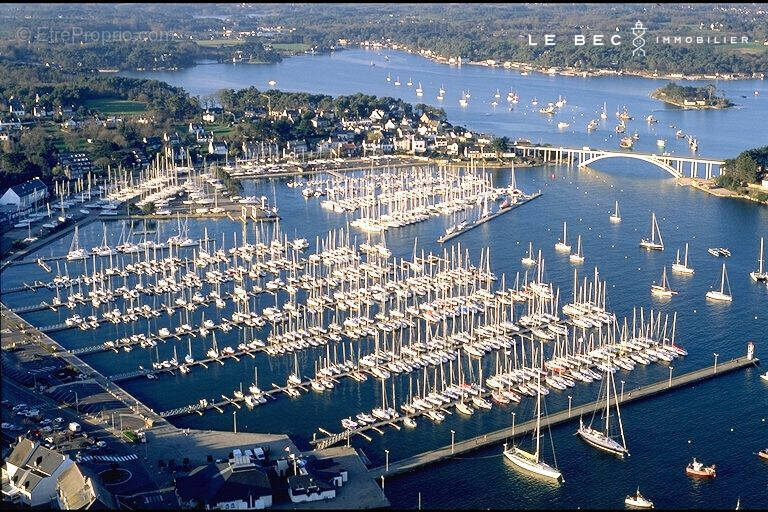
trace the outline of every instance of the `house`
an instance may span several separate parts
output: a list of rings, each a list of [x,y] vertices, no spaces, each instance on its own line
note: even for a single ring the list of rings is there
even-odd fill
[[[144,137],[142,140],[145,146],[145,150],[152,152],[162,147],[163,143],[161,138],[157,136],[152,136],[148,137]]]
[[[33,113],[34,117],[40,118],[52,116],[54,113],[53,109],[49,108],[44,105],[35,105],[33,109]]]
[[[89,158],[86,153],[80,152],[78,153],[60,153],[58,159],[58,164],[65,169],[66,174],[69,179],[77,179],[82,177],[93,170],[93,166]]]
[[[292,123],[297,122],[301,117],[301,109],[284,109],[279,115],[279,119],[284,119]]]
[[[288,492],[290,500],[294,503],[298,503],[332,499],[336,497],[336,488],[332,485],[322,480],[317,480],[310,475],[296,475],[288,478]]]
[[[386,121],[386,122],[383,126],[384,130],[391,131],[395,130],[398,126],[398,124],[391,118]]]
[[[130,150],[130,153],[134,162],[134,165],[138,167],[147,168],[150,163],[144,151],[140,148],[137,148]]]
[[[303,153],[308,151],[309,147],[307,141],[303,139],[299,139],[295,140],[289,141],[286,144],[286,151],[289,153],[293,153],[294,155]]]
[[[330,128],[331,124],[329,120],[322,117],[317,116],[312,118],[310,122],[313,127],[317,129],[325,129]]]
[[[9,102],[9,113],[20,117],[25,115],[26,113],[25,107],[22,103],[15,99],[11,98]]]
[[[55,115],[64,116],[71,115],[75,110],[75,109],[74,105],[66,106],[59,105],[54,108],[55,114]]]
[[[453,142],[451,143],[446,145],[446,152],[448,155],[452,155],[457,156],[460,154],[461,148],[460,144],[457,142]]]
[[[115,498],[102,483],[101,478],[95,471],[75,462],[60,474],[57,481],[57,499],[59,510],[76,510],[89,509],[94,510],[117,509],[118,505]]]
[[[196,137],[204,136],[206,131],[202,124],[190,122],[188,128],[188,133],[196,135]]]
[[[9,188],[0,198],[0,205],[15,205],[18,211],[24,211],[44,201],[48,196],[48,189],[38,177],[23,183]]]
[[[68,456],[43,446],[39,443],[21,436],[2,467],[2,478],[4,482],[3,491],[4,499],[17,500],[25,505],[33,507],[42,506],[49,507],[51,502],[57,498],[57,478],[74,463]]]
[[[81,123],[77,121],[73,118],[69,118],[69,119],[62,123],[62,128],[66,130],[71,130],[75,129],[81,125]]]
[[[227,155],[227,144],[221,140],[216,142],[212,139],[210,139],[208,147],[208,153],[212,155],[217,155],[222,156]]]
[[[266,116],[266,109],[262,106],[246,106],[244,109],[244,117],[249,118],[258,118]]]
[[[202,121],[205,122],[210,123],[214,123],[216,118],[215,113],[211,112],[210,110],[206,110],[202,115]]]
[[[383,110],[379,109],[374,109],[371,113],[369,117],[369,119],[373,122],[380,121],[386,118],[386,114]]]
[[[249,456],[236,456],[226,462],[209,464],[196,468],[186,476],[176,479],[176,494],[183,506],[191,508],[220,509],[259,510],[272,506],[273,490],[267,470],[253,462]]]
[[[348,472],[333,459],[319,459],[313,455],[301,460],[299,468],[299,474],[288,477],[288,495],[293,503],[298,503],[332,499],[336,497],[336,489],[342,487],[344,482],[348,482]]]
[[[411,140],[411,152],[415,154],[420,153],[426,153],[426,140],[420,137],[413,136]]]

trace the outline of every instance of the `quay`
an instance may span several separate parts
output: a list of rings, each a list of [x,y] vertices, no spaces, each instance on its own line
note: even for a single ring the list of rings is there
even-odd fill
[[[494,219],[537,198],[541,196],[543,192],[539,191],[531,196],[528,196],[514,204],[495,213],[478,220],[467,226],[463,229],[446,235],[441,236],[436,240],[440,243],[444,243],[484,223]]]
[[[395,475],[415,470],[421,467],[491,445],[498,445],[499,450],[506,439],[513,438],[513,427],[508,427],[490,433],[484,434],[433,450],[425,452],[397,461],[389,463],[388,468],[381,466],[369,469],[371,476],[376,479],[386,476]],[[759,365],[759,359],[743,356],[727,362],[722,362],[714,366],[709,366],[669,379],[625,391],[618,398],[618,402],[622,404],[650,397],[741,369]],[[557,412],[541,419],[542,427],[551,426],[567,422],[584,414],[592,413],[598,402],[593,402]],[[514,426],[514,435],[518,436],[532,432],[535,428],[535,419]]]

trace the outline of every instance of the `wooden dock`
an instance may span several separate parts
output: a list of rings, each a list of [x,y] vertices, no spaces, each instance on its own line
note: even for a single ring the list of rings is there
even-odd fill
[[[503,442],[512,437],[512,426],[454,443],[453,448],[449,445],[397,461],[389,463],[388,468],[381,466],[370,469],[369,473],[374,478],[379,478],[383,475],[390,476],[415,470],[421,467],[491,445],[497,445],[501,454]],[[750,359],[745,356],[726,362],[719,363],[716,367],[710,366],[659,382],[627,390],[618,399],[619,403],[625,403],[651,397],[666,392],[737,370],[759,365],[759,358]],[[582,415],[589,414],[595,409],[596,401],[552,414],[542,419],[542,427],[555,425],[574,420]],[[535,420],[515,425],[514,432],[516,437],[532,432],[535,428]]]
[[[540,191],[521,200],[516,203],[493,214],[478,220],[468,225],[461,230],[445,235],[441,236],[436,240],[440,243],[444,243],[467,232],[472,229],[479,226],[500,216],[533,200],[541,196],[542,192]]]

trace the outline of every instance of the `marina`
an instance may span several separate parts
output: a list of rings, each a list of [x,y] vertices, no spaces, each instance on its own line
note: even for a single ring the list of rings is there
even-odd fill
[[[732,507],[735,488],[753,505],[766,496],[755,452],[765,433],[766,388],[755,367],[766,348],[766,292],[762,249],[767,216],[758,205],[717,199],[674,184],[677,176],[716,176],[734,141],[713,139],[695,120],[684,130],[695,133],[706,157],[666,132],[667,148],[655,142],[679,113],[652,109],[629,78],[626,101],[610,78],[603,81],[628,133],[640,132],[632,153],[618,150],[618,135],[597,117],[607,101],[555,76],[543,96],[541,79],[502,69],[439,70],[393,52],[392,62],[369,65],[376,52],[353,50],[320,57],[296,57],[302,62],[338,66],[337,75],[355,71],[359,58],[372,75],[370,93],[421,95],[412,85],[432,99],[439,83],[449,116],[501,134],[510,127],[499,116],[515,117],[537,144],[513,144],[516,154],[537,159],[537,166],[485,168],[479,161],[445,163],[418,158],[317,160],[309,157],[278,167],[266,155],[213,167],[156,161],[145,174],[108,176],[104,197],[111,204],[156,204],[154,214],[99,213],[93,205],[87,218],[31,245],[16,261],[4,261],[1,302],[59,348],[55,351],[140,408],[156,424],[218,432],[280,432],[306,452],[352,448],[364,453],[369,477],[380,480],[395,507],[415,507],[417,493],[433,506],[486,507],[515,495],[514,505],[612,507],[638,486],[635,502],[647,494],[659,505]],[[518,473],[509,456],[516,438],[521,451],[561,473],[559,488]],[[682,469],[695,456],[719,467],[718,477],[698,488],[688,482]],[[578,416],[589,429],[618,441],[623,458],[575,436]],[[282,85],[310,91],[285,60],[268,70]],[[264,71],[212,64],[224,83]],[[487,116],[488,97],[507,89],[514,113],[500,106]],[[243,188],[226,196],[220,170]],[[542,99],[547,116],[527,106],[534,92]],[[621,424],[600,415],[621,405]],[[529,433],[540,432],[541,447],[529,452]],[[324,73],[318,73],[311,87],[329,87]],[[385,74],[409,84],[392,90]],[[757,351],[751,359],[742,355],[749,340]],[[719,260],[724,244],[734,251],[727,260]],[[718,249],[717,258],[706,256],[707,247]],[[487,222],[515,209],[504,221]],[[191,81],[187,71],[172,76]]]

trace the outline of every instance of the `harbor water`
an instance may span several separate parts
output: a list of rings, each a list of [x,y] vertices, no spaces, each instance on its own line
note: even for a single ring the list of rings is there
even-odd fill
[[[543,191],[542,197],[449,241],[446,248],[461,244],[478,264],[481,248],[490,247],[491,270],[511,284],[531,241],[544,257],[544,278],[560,288],[560,305],[571,301],[574,267],[581,278],[592,277],[595,265],[607,286],[607,309],[631,320],[634,308],[677,314],[676,339],[690,354],[672,361],[674,375],[713,364],[715,352],[721,361],[745,355],[747,340],[755,340],[757,357],[768,357],[768,286],[750,281],[748,273],[756,268],[760,236],[768,237],[768,209],[747,202],[721,199],[678,185],[663,170],[640,161],[606,160],[589,170],[554,165],[516,170],[517,186],[527,192]],[[757,367],[625,406],[622,413],[630,456],[623,461],[595,451],[573,435],[578,420],[552,428],[556,459],[566,481],[557,487],[516,472],[501,455],[500,445],[385,481],[385,492],[395,507],[417,507],[420,492],[423,508],[616,508],[638,487],[661,508],[731,508],[740,496],[743,508],[760,508],[768,504],[768,467],[755,453],[768,445],[768,383],[758,377]],[[425,87],[424,103],[432,103],[441,83],[448,91],[445,108],[451,121],[478,130],[565,146],[617,148],[612,112],[625,106],[635,117],[627,131],[638,130],[638,150],[653,151],[661,130],[671,152],[690,154],[687,145],[676,141],[670,123],[699,138],[701,155],[724,158],[767,142],[760,128],[768,110],[767,92],[763,82],[730,82],[718,84],[740,107],[725,111],[686,111],[665,107],[647,95],[663,82],[633,78],[524,77],[512,71],[475,67],[450,68],[411,55],[389,52],[390,62],[374,52],[355,50],[326,56],[301,56],[270,66],[206,65],[175,73],[141,73],[185,88],[194,94],[208,94],[221,87],[265,86],[273,78],[281,89],[332,94],[362,93],[399,96],[414,103],[422,101],[404,84],[409,78]],[[295,365],[292,354],[271,357],[261,353],[193,369],[189,374],[130,380],[120,384],[157,412],[227,395],[252,383],[256,366],[261,389],[283,384]],[[338,433],[340,419],[381,405],[381,384],[374,378],[361,383],[342,378],[333,390],[290,398],[283,396],[253,410],[237,410],[239,430],[290,434],[305,449],[319,427]],[[525,399],[518,406],[501,406],[466,417],[454,414],[438,425],[419,417],[417,428],[371,433],[371,443],[358,436],[351,441],[376,465],[384,464],[387,449],[391,461],[450,443],[452,429],[458,441],[509,425],[531,419],[533,400]],[[280,232],[309,240],[314,252],[315,237],[346,225],[355,216],[322,209],[317,198],[305,199],[298,188],[286,187],[287,179],[244,181],[245,195],[266,195],[280,207]],[[233,313],[230,304],[222,310],[201,306],[187,318],[178,313],[128,324],[103,324],[96,330],[67,329],[51,335],[71,350],[186,322],[194,326]],[[89,354],[82,358],[105,375],[117,375],[173,356],[174,346],[182,359],[189,347],[199,360],[210,346],[211,335],[158,344],[157,348]],[[396,258],[411,258],[413,251],[443,251],[436,239],[445,231],[447,219],[433,216],[428,221],[387,231],[386,244]],[[688,241],[693,277],[669,274],[670,286],[680,294],[666,300],[653,299],[649,289]],[[242,240],[239,221],[189,219],[189,237],[199,239],[205,233],[220,246],[232,247],[234,233]],[[180,427],[232,430],[232,407],[215,411],[173,419]],[[668,364],[655,363],[615,374],[626,390],[669,377]],[[596,399],[598,382],[548,394],[545,405],[550,412],[567,408],[570,394],[575,405]],[[2,272],[2,290],[53,277],[36,265],[19,265]],[[585,261],[576,267],[554,249],[565,220],[571,244],[581,234]],[[684,468],[693,456],[718,466],[717,479],[698,482],[685,476]],[[705,300],[706,291],[719,287],[722,261],[726,262],[734,302],[723,305]],[[655,212],[665,244],[664,252],[648,252],[637,247],[641,238],[649,236],[651,212]],[[560,94],[569,102],[552,122],[528,106],[533,95],[541,102],[555,101]],[[10,308],[52,300],[51,290],[3,295]],[[39,327],[63,322],[71,312],[65,308],[22,315]],[[407,375],[386,380],[387,400],[402,403],[410,394]],[[315,360],[326,355],[325,346],[299,352],[300,374],[313,377]],[[520,96],[521,108],[508,112],[503,96],[495,110],[488,104],[497,87],[504,96],[511,86]],[[589,136],[583,126],[606,101],[610,125]],[[80,230],[80,245],[88,248],[101,244],[102,224],[98,221]],[[177,232],[176,219],[150,222],[161,242]],[[235,346],[249,333],[235,328],[228,333],[217,332],[218,346]],[[68,252],[70,236],[42,248],[37,256],[59,256]],[[249,242],[274,230],[274,224],[248,225]],[[108,242],[114,247],[122,229],[122,221],[107,221]],[[510,169],[491,170],[495,187],[508,185]],[[733,255],[724,260],[708,255],[707,247],[728,247]],[[263,293],[257,300],[260,310],[286,298]],[[464,110],[456,103],[462,89],[472,91],[470,105]],[[556,129],[559,116],[573,116],[572,131]],[[620,202],[622,223],[608,222],[615,200]],[[545,461],[554,462],[547,432],[543,440]],[[397,90],[383,78],[389,73],[404,83]],[[351,346],[370,352],[373,340],[364,340]],[[70,275],[81,273],[84,264],[68,262]],[[643,119],[651,112],[660,122],[649,128]],[[486,357],[485,374],[493,370],[493,359]],[[180,257],[192,257],[193,248],[181,249]],[[367,235],[351,228],[359,244]],[[530,436],[517,442],[529,447]]]

